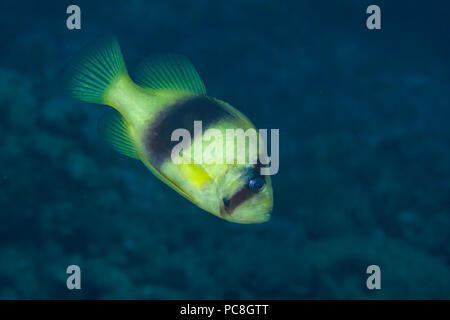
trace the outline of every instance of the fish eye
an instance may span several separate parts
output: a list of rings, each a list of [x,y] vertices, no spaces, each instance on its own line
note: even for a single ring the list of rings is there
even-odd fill
[[[265,184],[265,180],[263,177],[259,176],[258,177],[254,177],[249,180],[248,185],[248,186],[252,192],[257,193],[258,193],[264,188]]]

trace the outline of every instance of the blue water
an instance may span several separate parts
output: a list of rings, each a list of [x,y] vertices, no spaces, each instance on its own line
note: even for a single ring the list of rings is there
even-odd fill
[[[0,59],[0,299],[80,299],[173,299],[270,298],[309,299],[450,298],[450,65],[449,4],[441,1],[264,1],[258,0],[196,1],[163,1],[54,2],[1,1],[2,48]],[[107,108],[73,100],[65,95],[60,83],[67,64],[79,50],[110,33],[117,35],[129,70],[133,71],[140,61],[150,54],[170,52],[189,56],[204,80],[209,94],[226,100],[246,114],[258,127],[280,129],[280,171],[272,178],[275,204],[271,221],[260,225],[234,225],[202,211],[152,176],[141,163],[113,152],[97,135],[97,121]],[[366,7],[374,3],[381,7],[381,30],[366,29]],[[66,289],[66,268],[74,263],[81,268],[81,290]],[[76,3],[81,9],[81,30],[66,29],[67,5]],[[381,272],[381,290],[366,288],[368,265],[379,265]]]

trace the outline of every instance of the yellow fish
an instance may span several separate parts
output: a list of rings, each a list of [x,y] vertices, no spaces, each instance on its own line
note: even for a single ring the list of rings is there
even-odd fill
[[[69,91],[73,97],[86,102],[108,105],[114,107],[100,121],[100,131],[108,143],[117,151],[125,155],[142,161],[153,174],[180,194],[204,210],[228,221],[239,223],[259,223],[267,221],[270,217],[273,205],[273,195],[270,176],[260,175],[261,162],[251,163],[249,155],[243,161],[224,161],[226,151],[230,149],[238,150],[234,137],[226,150],[210,150],[214,139],[206,139],[205,135],[211,128],[225,135],[228,129],[256,129],[244,115],[227,103],[207,95],[204,84],[192,64],[184,57],[173,55],[150,57],[139,67],[133,81],[128,74],[118,42],[115,38],[109,37],[88,50],[72,63],[69,75]],[[193,137],[191,143],[174,157],[181,161],[174,161],[173,151],[178,142],[173,140],[173,134],[176,129],[185,129],[192,133],[195,128],[195,121],[201,121],[202,134]],[[194,154],[200,143],[203,148],[202,156],[209,157],[207,161],[194,162],[184,161]]]

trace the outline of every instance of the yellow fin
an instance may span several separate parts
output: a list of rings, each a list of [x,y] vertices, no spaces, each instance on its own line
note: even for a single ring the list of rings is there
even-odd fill
[[[201,189],[205,183],[211,180],[211,178],[209,175],[200,165],[196,164],[182,164],[184,163],[177,165],[178,168],[185,178],[191,182],[199,189]]]
[[[144,87],[156,90],[171,90],[191,93],[197,95],[206,95],[206,90],[202,80],[192,64],[188,59],[182,56],[169,54],[171,55],[165,55],[150,57],[145,60],[138,68],[135,77],[136,83]]]
[[[147,167],[157,178],[180,194],[181,195],[192,202],[197,205],[199,205],[199,204],[196,199],[195,199],[170,179],[162,172],[158,170],[150,163],[146,160],[144,158],[143,162]]]
[[[136,149],[134,145],[133,140],[130,136],[130,129],[128,124],[126,120],[122,117],[120,113],[114,110],[110,110],[104,114],[101,118],[99,122],[99,132],[101,136],[105,139],[110,146],[118,152],[125,155],[139,160]]]

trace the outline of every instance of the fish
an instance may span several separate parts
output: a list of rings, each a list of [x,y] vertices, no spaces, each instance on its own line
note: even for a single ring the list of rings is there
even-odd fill
[[[235,138],[227,138],[226,134],[227,130],[257,130],[246,116],[228,103],[208,95],[203,81],[190,61],[184,56],[173,54],[156,55],[146,58],[131,77],[127,70],[118,41],[114,36],[108,36],[83,51],[69,65],[67,75],[67,88],[71,97],[82,101],[111,107],[99,121],[99,133],[113,149],[126,156],[139,160],[161,181],[203,210],[230,222],[245,224],[260,223],[269,221],[273,208],[273,193],[270,175],[262,175],[260,168],[265,166],[259,157],[265,146],[259,139],[258,149],[244,157],[244,161],[224,161],[226,152],[209,148],[208,161],[188,161],[199,147],[202,157],[216,138],[209,137],[209,142],[205,136],[212,129],[226,137],[225,151],[233,150],[231,160],[236,160],[237,150],[241,150],[243,146],[238,146]],[[173,140],[173,135],[176,129],[184,129],[191,134],[191,141],[183,139],[184,145],[179,154],[174,156],[174,148],[180,145],[181,138]],[[202,132],[195,134],[196,124],[200,123]],[[249,136],[245,143],[244,148],[254,139]]]

